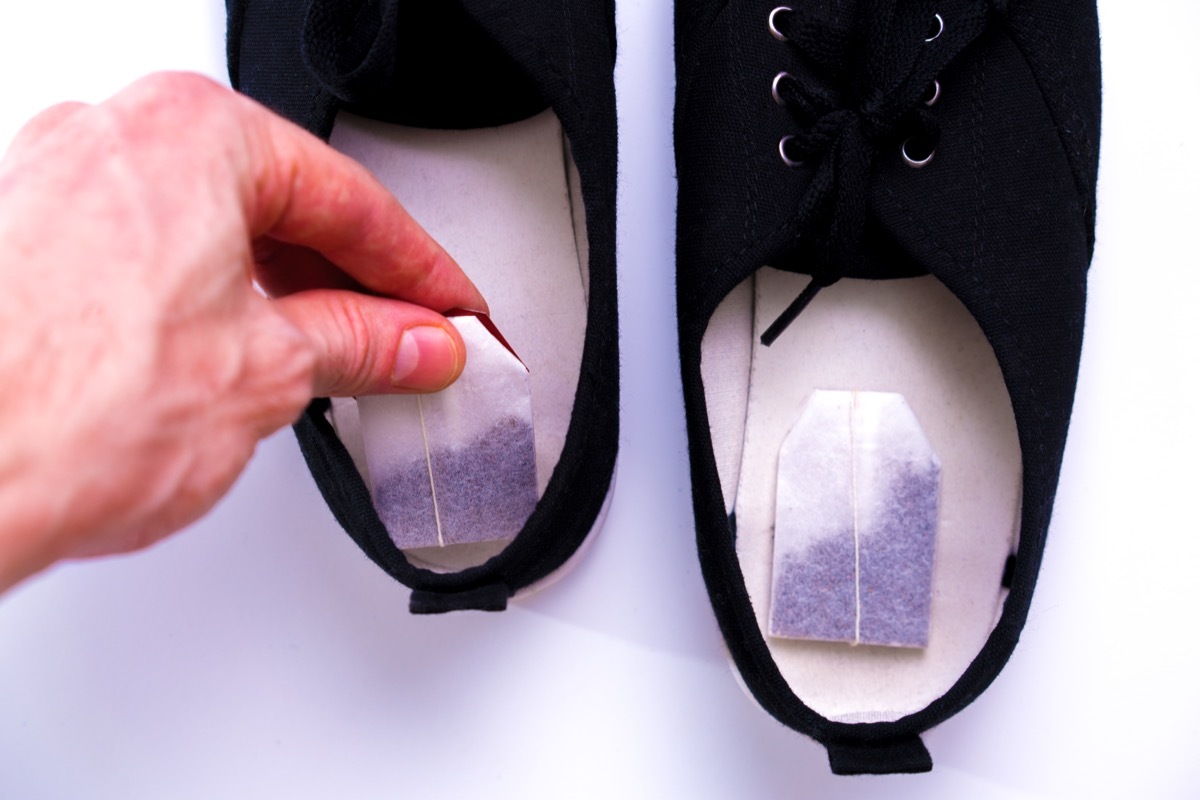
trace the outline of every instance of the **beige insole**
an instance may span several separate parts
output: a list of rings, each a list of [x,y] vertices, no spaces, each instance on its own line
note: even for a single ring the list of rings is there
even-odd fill
[[[920,710],[947,691],[978,652],[998,619],[1004,594],[1000,579],[1018,529],[1021,483],[1020,452],[1010,400],[993,353],[977,324],[952,294],[932,276],[886,281],[843,280],[822,291],[770,348],[757,342],[762,332],[802,290],[809,278],[767,267],[737,287],[718,307],[703,341],[702,368],[716,458],[727,509],[737,513],[737,553],[761,630],[766,634],[771,582],[776,476],[780,447],[809,394],[818,389],[897,392],[904,395],[942,463],[942,484],[934,562],[929,647],[913,649],[765,638],[778,666],[797,696],[821,715],[843,721],[886,721]]]
[[[529,369],[536,453],[538,495],[543,493],[561,454],[577,386],[586,322],[587,248],[579,181],[556,116],[550,111],[503,127],[458,131],[414,129],[365,119],[343,112],[338,117],[329,143],[366,166],[396,196],[415,219],[456,259],[487,299],[493,321]],[[408,550],[411,560],[435,569],[458,570],[484,561],[504,548],[505,541]],[[367,472],[355,400],[334,401],[334,425],[364,476]]]

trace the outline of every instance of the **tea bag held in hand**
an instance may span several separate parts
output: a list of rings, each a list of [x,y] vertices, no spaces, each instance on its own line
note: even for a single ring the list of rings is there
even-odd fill
[[[453,545],[512,538],[521,530],[538,500],[529,372],[489,319],[481,314],[449,315],[466,344],[468,355],[464,372],[454,384],[438,393],[360,397],[359,411],[370,485],[375,508],[397,547],[404,549]]]

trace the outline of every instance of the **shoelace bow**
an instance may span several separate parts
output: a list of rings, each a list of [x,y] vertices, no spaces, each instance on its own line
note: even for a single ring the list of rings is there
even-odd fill
[[[780,141],[780,154],[788,163],[805,163],[812,168],[812,179],[798,206],[797,241],[801,243],[812,282],[764,332],[760,341],[768,346],[790,325],[819,291],[848,273],[863,269],[868,259],[864,245],[869,193],[875,162],[886,148],[898,153],[902,145],[920,151],[920,157],[934,153],[941,131],[931,108],[938,74],[982,32],[986,16],[985,9],[944,21],[932,4],[899,0],[860,0],[856,9],[828,12],[825,5],[798,1],[795,8],[778,8],[771,18],[774,30],[796,50],[808,74],[779,73],[772,94],[790,111],[800,131]],[[854,16],[839,20],[838,14]]]

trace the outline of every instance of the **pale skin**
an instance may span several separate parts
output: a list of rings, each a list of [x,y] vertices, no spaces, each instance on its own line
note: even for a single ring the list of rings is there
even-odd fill
[[[0,162],[0,563],[0,592],[61,559],[126,552],[147,546],[201,517],[229,489],[262,438],[294,421],[312,397],[439,390],[459,376],[467,356],[460,336],[440,312],[455,308],[487,312],[486,301],[456,263],[366,170],[291,123],[208,79],[188,74],[159,74],[143,79],[99,105],[54,106],[27,124]]]

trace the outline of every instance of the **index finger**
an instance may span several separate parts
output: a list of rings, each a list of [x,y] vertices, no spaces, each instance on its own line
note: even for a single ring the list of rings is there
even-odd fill
[[[364,286],[383,295],[402,299],[442,312],[458,307],[487,313],[487,302],[451,256],[411,217],[395,197],[362,166],[298,126],[274,114],[242,96],[253,174],[242,192],[252,236],[264,236],[316,250]]]

